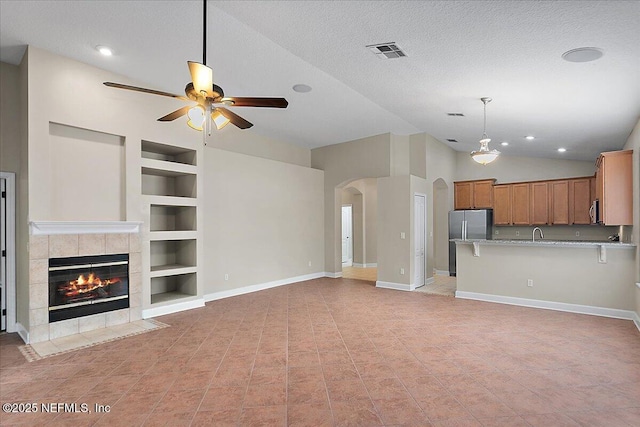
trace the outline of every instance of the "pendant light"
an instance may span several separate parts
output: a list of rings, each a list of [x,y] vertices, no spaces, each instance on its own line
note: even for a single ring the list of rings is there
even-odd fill
[[[470,154],[473,160],[480,164],[485,165],[494,161],[500,154],[500,152],[496,150],[489,150],[488,145],[491,140],[487,135],[486,130],[486,104],[493,100],[490,98],[484,97],[480,99],[484,105],[484,125],[482,139],[479,141],[480,145],[480,149],[476,151],[472,151]]]

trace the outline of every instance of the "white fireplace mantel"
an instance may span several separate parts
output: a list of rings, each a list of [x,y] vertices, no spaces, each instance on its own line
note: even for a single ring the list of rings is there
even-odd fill
[[[71,234],[96,234],[127,233],[139,233],[142,222],[132,221],[30,221],[30,233],[33,235],[48,235]]]

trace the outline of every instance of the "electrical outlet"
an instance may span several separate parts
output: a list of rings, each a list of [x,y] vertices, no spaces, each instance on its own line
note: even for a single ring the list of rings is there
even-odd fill
[[[403,275],[405,274],[405,270],[404,268],[400,268],[400,274]]]
[[[310,267],[312,266],[312,262],[310,260],[308,263],[309,268]]]
[[[499,230],[495,230],[495,235],[499,235]]]
[[[578,237],[580,236],[580,232],[578,231],[576,231],[576,235],[575,233],[576,237]]]
[[[517,230],[515,234],[517,235],[515,236],[518,236],[520,235],[520,232],[518,231]]]
[[[405,232],[401,232],[400,234],[400,238],[403,239],[407,238],[406,237]]]
[[[528,279],[527,282],[527,286],[529,287],[533,287],[533,281],[532,279]]]
[[[229,280],[229,275],[227,272],[224,276],[224,279],[225,281]]]

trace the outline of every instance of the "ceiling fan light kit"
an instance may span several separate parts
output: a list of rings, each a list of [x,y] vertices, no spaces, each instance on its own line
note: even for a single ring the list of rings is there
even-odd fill
[[[106,86],[170,97],[186,101],[196,101],[196,105],[183,107],[158,119],[158,121],[172,121],[185,115],[187,116],[187,125],[196,131],[205,131],[203,139],[206,146],[206,134],[210,135],[214,125],[218,131],[230,123],[241,129],[248,129],[254,125],[225,107],[252,107],[287,108],[288,104],[287,100],[283,98],[247,97],[225,97],[224,92],[221,87],[213,83],[213,70],[206,65],[206,44],[207,0],[203,0],[203,63],[188,61],[188,65],[191,76],[191,82],[186,85],[185,91],[186,97],[165,92],[110,82],[103,82]]]
[[[491,102],[491,98],[484,97],[480,99],[484,105],[484,123],[482,139],[479,141],[480,145],[480,149],[476,151],[472,151],[470,154],[473,160],[480,164],[485,165],[494,161],[500,154],[500,152],[496,150],[489,150],[488,144],[492,140],[487,136],[486,129],[486,107],[487,103]]]

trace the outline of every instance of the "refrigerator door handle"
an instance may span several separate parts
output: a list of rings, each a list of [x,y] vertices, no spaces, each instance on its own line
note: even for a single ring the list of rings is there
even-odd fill
[[[462,238],[463,240],[467,240],[467,222],[466,220],[462,222]]]

